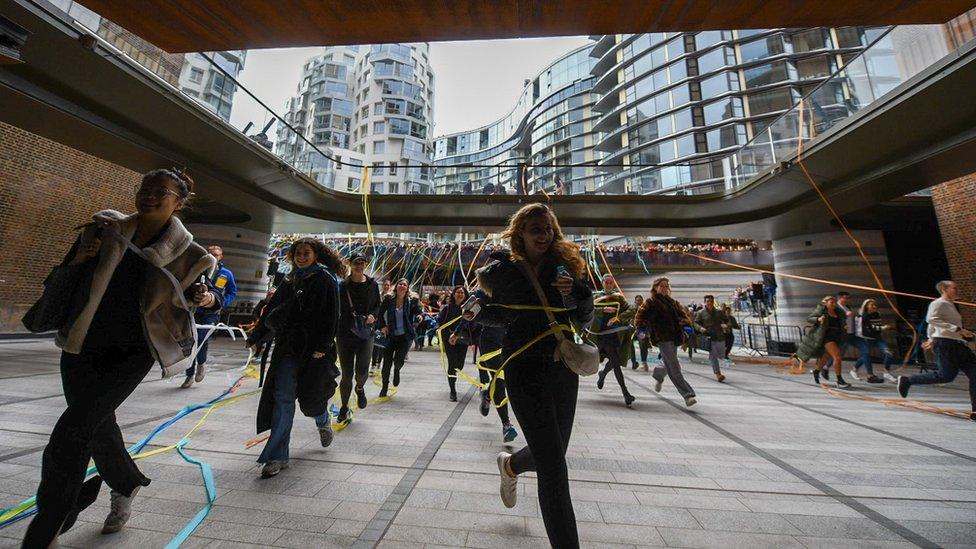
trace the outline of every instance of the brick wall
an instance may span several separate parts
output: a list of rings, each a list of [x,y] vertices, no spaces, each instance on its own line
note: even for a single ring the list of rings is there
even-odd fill
[[[24,331],[19,319],[40,294],[43,281],[53,265],[61,260],[74,240],[74,227],[86,222],[95,211],[112,208],[125,212],[134,211],[133,189],[141,177],[137,173],[9,125],[0,122],[0,333]]]
[[[976,299],[976,173],[941,184],[932,188],[932,197],[952,278],[960,285],[960,299],[972,302]],[[961,307],[966,324],[971,327],[976,325],[976,310],[970,307]]]

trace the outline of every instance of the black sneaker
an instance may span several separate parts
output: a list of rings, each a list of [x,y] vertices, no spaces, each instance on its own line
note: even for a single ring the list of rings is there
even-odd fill
[[[399,369],[394,369],[392,383],[394,387],[398,387],[400,383],[400,373]]]
[[[451,391],[450,396],[450,401],[453,402],[457,402],[457,395],[455,391]]]
[[[602,371],[598,374],[597,387],[599,390],[603,390],[606,375],[605,371]]]
[[[368,403],[364,388],[356,388],[357,400],[357,405],[360,410],[366,408]]]
[[[868,384],[869,383],[878,384],[883,384],[885,380],[881,377],[874,375],[870,375],[867,379]]]
[[[899,393],[902,398],[907,398],[910,386],[909,378],[905,376],[898,376],[897,384],[897,388]]]
[[[481,415],[487,417],[490,411],[490,405],[491,407],[490,398],[488,393],[489,392],[485,391],[482,393],[482,397],[479,409]]]
[[[348,421],[349,417],[349,411],[347,407],[341,407],[336,420],[337,423],[344,423]]]
[[[819,386],[821,384],[820,375],[821,371],[819,369],[815,368],[814,370],[813,368],[813,377],[815,381],[815,384]]]
[[[821,373],[824,379],[829,381],[830,379],[830,374],[829,370],[825,369],[823,369],[822,368]]]
[[[841,377],[839,375],[836,382],[837,388],[846,389],[851,387],[853,386]]]
[[[628,394],[624,396],[625,401],[625,405],[630,408],[636,399],[633,395],[632,395]]]
[[[379,397],[383,398],[388,396],[388,389],[385,387],[383,387],[380,392],[379,395]]]

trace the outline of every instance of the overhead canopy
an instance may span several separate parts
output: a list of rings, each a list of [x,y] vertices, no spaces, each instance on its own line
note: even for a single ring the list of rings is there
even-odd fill
[[[235,0],[139,0],[137,9],[132,3],[113,0],[78,0],[82,4],[167,51],[186,52],[325,45],[414,42],[673,31],[790,27],[943,23],[975,6],[974,0],[524,0]]]

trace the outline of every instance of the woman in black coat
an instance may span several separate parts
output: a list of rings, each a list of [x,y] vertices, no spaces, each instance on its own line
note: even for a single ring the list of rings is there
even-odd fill
[[[461,307],[468,297],[468,293],[464,286],[456,286],[452,291],[448,302],[441,309],[438,315],[438,321],[440,328],[439,339],[447,359],[447,375],[450,391],[450,401],[457,402],[456,385],[456,371],[463,369],[468,347],[473,341],[470,334],[465,330],[461,330]],[[446,325],[454,321],[451,325]]]
[[[286,257],[295,267],[275,292],[257,325],[247,341],[249,347],[256,350],[258,343],[273,338],[275,343],[270,366],[262,392],[257,417],[257,433],[271,429],[271,435],[257,462],[264,464],[262,478],[275,476],[288,465],[288,450],[297,397],[303,415],[315,419],[323,448],[332,443],[333,435],[327,401],[335,392],[338,373],[334,345],[339,313],[337,276],[343,276],[345,268],[338,255],[319,240],[305,237],[293,242]]]
[[[391,367],[394,369],[393,376],[393,386],[398,387],[400,380],[400,371],[403,366],[412,341],[416,336],[414,324],[422,319],[422,312],[416,298],[410,295],[409,281],[402,277],[397,283],[393,292],[385,296],[380,306],[377,324],[387,340],[382,369],[382,387],[379,397],[387,397]]]
[[[542,304],[526,271],[533,271],[550,306],[561,309],[553,313],[559,325],[589,325],[593,317],[593,292],[580,280],[585,268],[577,246],[564,238],[554,214],[545,204],[531,204],[520,209],[511,219],[503,237],[509,240],[512,252],[495,252],[490,257],[494,260],[477,272],[479,282],[487,297],[476,316],[469,312],[467,316],[486,326],[502,326],[506,328],[502,346],[508,395],[528,445],[514,454],[500,453],[496,460],[500,475],[500,495],[505,507],[515,507],[517,497],[517,475],[535,470],[538,480],[538,495],[541,512],[551,545],[561,549],[579,547],[577,527],[570,493],[566,457],[575,414],[579,376],[554,356],[558,339],[548,336],[530,345],[533,339],[550,329],[547,314],[538,310],[516,310],[505,306]]]

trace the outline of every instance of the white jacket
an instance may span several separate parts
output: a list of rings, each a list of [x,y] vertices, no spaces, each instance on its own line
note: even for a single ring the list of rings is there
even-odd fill
[[[142,249],[155,267],[147,267],[143,286],[139,297],[143,331],[150,349],[167,376],[188,367],[195,346],[196,334],[192,311],[184,308],[183,301],[170,280],[156,267],[163,267],[170,271],[185,290],[203,274],[212,275],[217,263],[215,258],[199,245],[193,242],[193,237],[178,218],[173,217],[158,241]],[[60,330],[55,343],[67,353],[80,354],[91,323],[114,272],[126,249],[126,243],[108,233],[114,230],[129,240],[135,235],[138,214],[126,215],[113,210],[104,210],[92,216],[96,223],[87,227],[81,236],[82,244],[94,238],[97,228],[104,228],[98,258],[85,306],[71,323]]]
[[[927,311],[926,320],[928,324],[927,333],[930,338],[943,338],[956,340],[965,343],[965,340],[959,331],[962,327],[962,318],[954,303],[940,297],[932,302],[930,304]]]

